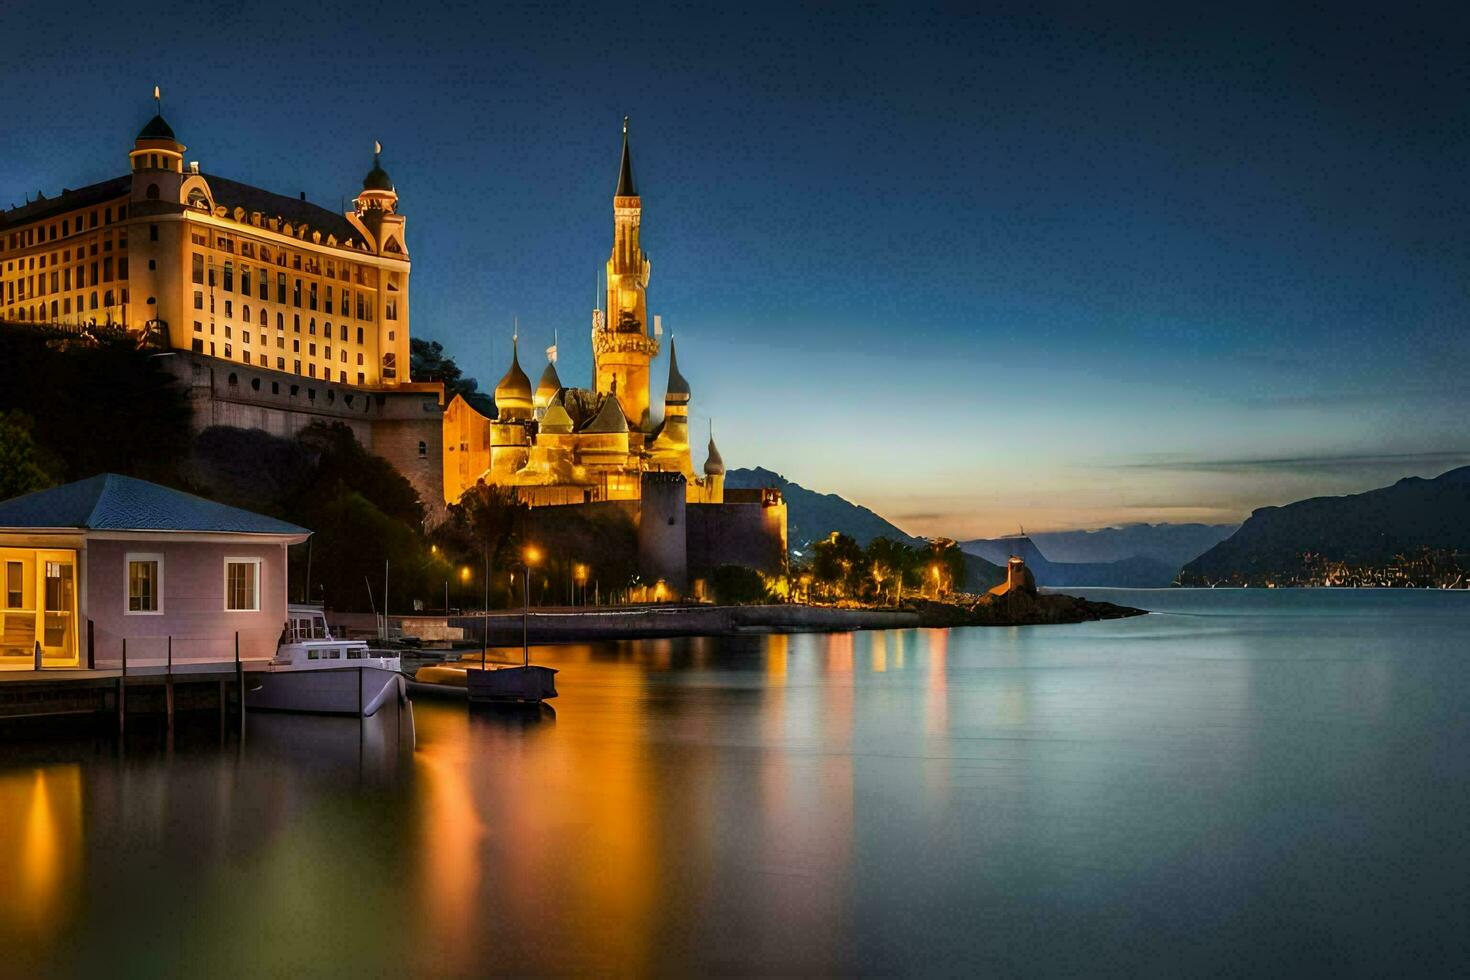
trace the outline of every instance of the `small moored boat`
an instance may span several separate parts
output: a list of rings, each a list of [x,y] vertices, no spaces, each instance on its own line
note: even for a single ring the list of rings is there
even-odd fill
[[[372,716],[386,703],[407,701],[407,688],[398,657],[374,654],[362,640],[335,639],[327,629],[324,614],[318,606],[288,606],[288,617],[275,658],[261,669],[252,671],[246,691],[246,706],[255,709]]]
[[[511,664],[481,663],[479,657],[466,657],[462,662],[421,667],[415,674],[413,689],[424,691],[464,692],[470,701],[479,702],[496,701],[538,703],[557,697],[555,682],[556,669],[532,664],[515,665]]]

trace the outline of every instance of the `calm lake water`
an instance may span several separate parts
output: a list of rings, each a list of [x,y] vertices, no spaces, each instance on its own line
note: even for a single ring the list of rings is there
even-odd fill
[[[140,729],[121,750],[111,737],[6,736],[0,754],[0,973],[8,975],[469,975],[488,972],[709,973],[1464,973],[1470,955],[1470,594],[1387,592],[1097,592],[1091,594],[1162,611],[1146,618],[1076,626],[652,641],[542,649],[536,658],[562,669],[555,711],[468,711],[463,704],[417,700],[410,720],[389,711],[370,721],[252,714],[243,743],[206,722],[167,739]]]

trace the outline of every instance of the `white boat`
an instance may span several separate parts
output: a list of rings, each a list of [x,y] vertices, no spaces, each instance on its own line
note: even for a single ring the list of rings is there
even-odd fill
[[[376,654],[361,640],[335,639],[328,630],[322,610],[316,606],[288,606],[288,617],[276,655],[265,667],[250,671],[246,694],[246,707],[253,709],[373,716],[384,704],[407,701],[407,688],[398,657]]]

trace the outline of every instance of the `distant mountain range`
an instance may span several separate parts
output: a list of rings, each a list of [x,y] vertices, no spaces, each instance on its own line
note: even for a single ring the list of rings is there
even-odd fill
[[[1034,532],[1027,536],[1052,562],[1071,563],[1113,562],[1131,558],[1150,558],[1178,569],[1234,533],[1240,527],[1238,523],[1217,525],[1195,524],[1152,524],[1140,523],[1091,530]],[[1003,538],[964,542],[962,546],[981,545],[983,541],[1012,540]]]
[[[875,538],[884,537],[916,547],[926,547],[928,539],[910,535],[868,508],[855,504],[836,494],[823,494],[806,488],[764,468],[745,468],[727,471],[726,486],[732,488],[779,488],[787,505],[789,547],[793,552],[806,553],[812,543],[836,531],[851,536],[864,547]],[[967,592],[982,592],[1005,580],[1004,569],[976,554],[967,553],[965,579],[961,587]]]
[[[775,487],[781,490],[788,509],[788,541],[792,550],[805,552],[812,542],[837,531],[852,537],[864,547],[874,538],[883,537],[913,545],[924,545],[927,539],[909,535],[868,508],[853,503],[835,494],[824,494],[806,488],[772,471],[757,467],[730,470],[726,473],[726,487],[747,489]]]
[[[1312,498],[1283,506],[1257,509],[1235,534],[1185,565],[1181,573],[1181,585],[1392,585],[1463,586],[1470,571],[1470,467],[1461,467],[1433,479],[1407,478],[1387,487],[1349,496]]]
[[[1158,588],[1173,585],[1180,565],[1145,556],[1135,556],[1104,562],[1053,562],[1042,552],[1031,537],[1019,537],[979,540],[962,543],[962,550],[1002,566],[1012,554],[1022,557],[1040,587],[1097,586],[1143,588]]]
[[[1238,525],[1198,525],[1140,524],[1089,531],[1045,532],[1022,538],[981,539],[961,543],[961,548],[975,560],[967,573],[967,588],[975,590],[1003,579],[1002,568],[1012,553],[1023,556],[1040,586],[1081,586],[1160,587],[1172,584],[1181,566],[1233,532]],[[725,478],[730,488],[779,487],[788,506],[788,540],[793,551],[805,552],[812,543],[837,530],[852,537],[863,545],[880,536],[920,547],[927,539],[910,535],[876,513],[835,494],[817,493],[764,468],[732,469]]]

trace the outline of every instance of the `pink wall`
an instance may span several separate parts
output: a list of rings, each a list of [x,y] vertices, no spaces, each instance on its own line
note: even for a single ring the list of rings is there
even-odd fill
[[[81,615],[93,623],[96,666],[114,666],[121,658],[123,637],[127,638],[129,664],[162,663],[166,659],[167,639],[172,634],[174,664],[203,660],[234,661],[234,633],[239,630],[241,659],[268,659],[274,655],[286,614],[287,596],[286,546],[282,544],[193,542],[165,539],[89,540],[86,545],[86,596]],[[126,554],[152,553],[163,555],[162,613],[157,615],[126,615]],[[259,612],[232,612],[224,610],[224,564],[226,557],[261,558]],[[86,660],[85,638],[82,634],[82,663]]]

